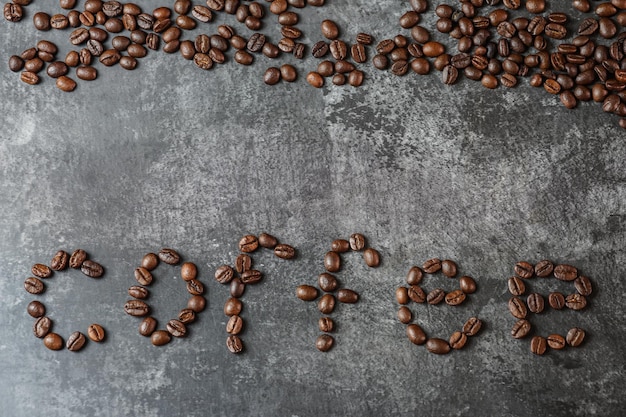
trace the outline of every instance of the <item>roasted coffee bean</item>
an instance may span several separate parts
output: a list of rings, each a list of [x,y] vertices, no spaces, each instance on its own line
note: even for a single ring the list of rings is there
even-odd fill
[[[20,57],[16,55],[12,55],[9,59],[9,69],[13,72],[17,72],[22,70],[24,66],[24,60]]]
[[[359,298],[359,295],[355,291],[348,289],[343,288],[337,291],[337,299],[339,302],[346,303],[354,303],[358,302]]]
[[[409,298],[415,303],[420,303],[420,304],[426,301],[426,294],[425,294],[423,289],[418,285],[411,285],[408,290],[407,293]]]
[[[577,293],[573,294],[569,294],[565,299],[565,305],[569,308],[576,311],[581,310],[585,308],[587,304],[586,298],[583,296]]]
[[[348,47],[345,42],[341,40],[336,39],[331,41],[329,47],[332,56],[337,60],[343,60],[347,58],[348,52]]]
[[[534,267],[529,263],[524,261],[520,261],[515,264],[515,268],[514,268],[516,275],[520,277],[520,278],[527,279],[532,278],[532,277],[534,273]]]
[[[416,324],[409,324],[406,329],[406,334],[411,343],[418,345],[421,345],[425,343],[427,339],[426,334],[420,326]]]
[[[139,332],[142,336],[146,336],[147,337],[152,335],[156,329],[157,323],[156,319],[150,316],[151,317],[145,317],[140,324],[139,328]]]
[[[372,248],[367,248],[363,253],[363,258],[367,266],[372,267],[378,267],[380,264],[380,257],[379,252]]]
[[[461,291],[466,294],[471,294],[475,292],[476,290],[476,284],[475,280],[471,277],[467,276],[463,276],[459,279],[459,283]]]
[[[334,63],[334,72],[345,74],[352,71],[356,68],[352,63],[344,60],[340,60]],[[325,74],[318,68],[318,72],[324,76],[329,76],[333,74],[333,63],[330,61],[323,61],[323,63],[327,63],[330,72]]]
[[[204,288],[203,284],[199,281],[195,279],[193,279],[186,282],[186,288],[189,294],[194,295],[202,295],[204,292]]]
[[[95,342],[101,342],[104,340],[105,336],[105,332],[102,326],[98,324],[92,324],[88,327],[88,331],[87,334],[89,338],[90,339]]]
[[[66,344],[67,350],[75,352],[81,350],[84,346],[86,342],[86,338],[84,334],[75,330],[68,338]]]
[[[561,265],[557,265],[554,269],[554,276],[558,279],[564,281],[572,281],[576,279],[578,275],[578,272],[576,268],[570,265],[563,264]]]
[[[278,244],[274,249],[274,255],[282,259],[292,259],[294,258],[296,254],[295,250],[292,246],[285,244]]]
[[[318,73],[312,71],[307,74],[306,79],[306,80],[312,87],[317,88],[321,88],[324,84],[324,80],[322,76]]]
[[[153,281],[153,277],[151,273],[147,269],[143,267],[140,267],[135,269],[134,274],[136,281],[140,284],[145,286],[149,286],[152,282]]]
[[[144,302],[140,300],[131,300],[127,301],[124,307],[125,312],[130,315],[139,317],[147,315],[150,311],[150,307]]]
[[[56,82],[55,84],[59,90],[66,92],[70,92],[74,90],[77,86],[76,82],[72,79],[66,76],[60,76],[60,77],[56,79]],[[83,267],[81,267],[81,271],[82,269],[84,274],[85,273]],[[85,262],[89,262],[91,261],[87,261]]]
[[[530,322],[524,319],[519,319],[514,325],[511,331],[511,335],[515,338],[518,339],[523,338],[528,335],[531,329],[531,325]]]
[[[316,347],[319,351],[324,352],[325,352],[329,351],[332,347],[334,343],[334,338],[331,336],[327,334],[322,334],[317,338],[316,343]]]
[[[318,41],[318,42],[314,44],[311,50],[312,55],[317,58],[321,58],[325,56],[328,53],[329,49],[329,44],[324,41]]]
[[[253,34],[252,34],[248,41],[247,46],[248,51],[253,52],[260,52],[266,41],[265,35],[264,35],[260,33],[255,33]],[[256,240],[256,236],[253,236],[255,239]],[[250,236],[252,235],[247,235]]]
[[[548,298],[549,304],[553,309],[560,310],[565,307],[565,299],[564,295],[558,292],[554,292],[550,293]]]
[[[31,269],[32,274],[40,278],[48,278],[52,276],[52,270],[46,265],[38,263],[39,264],[34,264]]]
[[[230,293],[231,297],[238,298],[242,296],[245,291],[245,284],[242,283],[239,277],[235,277],[230,283]]]
[[[227,338],[226,343],[228,350],[232,353],[237,354],[243,351],[243,344],[240,338],[236,335],[231,335]]]
[[[329,317],[321,317],[318,321],[318,327],[320,331],[325,333],[332,332],[334,329],[334,321]]]
[[[194,280],[197,276],[197,268],[195,264],[191,262],[186,262],[182,264],[181,271],[181,278],[185,281],[189,281]]]
[[[40,294],[44,292],[45,290],[45,286],[43,282],[37,278],[35,277],[30,277],[26,279],[24,283],[24,287],[27,292],[31,294]]]
[[[203,296],[199,295],[193,295],[193,296],[189,298],[187,304],[187,308],[192,309],[194,312],[199,313],[203,311],[205,309],[206,305],[206,300]]]
[[[128,290],[128,294],[132,297],[138,299],[146,299],[149,295],[149,290],[143,286],[139,286],[135,285],[136,286],[131,286]]]
[[[233,268],[227,265],[222,265],[216,270],[215,274],[215,278],[219,283],[224,284],[228,283],[232,280],[234,276],[234,273]]]
[[[558,334],[552,334],[547,337],[547,343],[549,347],[556,350],[560,350],[564,348],[566,343],[566,341],[564,337]]]
[[[464,333],[468,336],[475,336],[480,330],[482,326],[482,321],[476,317],[470,317],[466,322],[463,327],[463,333]]]
[[[278,240],[273,236],[269,234],[265,233],[261,233],[258,237],[258,242],[261,247],[269,249],[274,249],[278,244]]]
[[[583,296],[587,296],[591,295],[593,288],[592,290],[592,285],[590,279],[585,276],[580,276],[574,281],[574,285],[578,293]]]
[[[242,237],[239,242],[239,248],[241,252],[250,253],[250,252],[254,252],[259,246],[259,242],[257,237],[253,235],[247,235],[243,237]]]
[[[166,326],[167,330],[172,336],[177,337],[185,337],[187,333],[187,330],[185,324],[181,321],[176,319],[172,319],[167,322]]]
[[[97,71],[95,67],[82,65],[76,69],[76,76],[80,79],[89,81],[94,80],[97,78]]]
[[[43,342],[46,347],[47,348],[51,350],[58,350],[62,349],[64,345],[63,340],[60,335],[50,332],[51,333],[47,333],[43,340]]]
[[[448,305],[455,306],[462,304],[465,301],[466,297],[465,293],[464,293],[459,289],[452,291],[445,296],[445,301]]]
[[[33,15],[33,24],[36,29],[42,31],[46,31],[50,30],[51,26],[50,19],[50,15],[46,13],[42,12],[38,12]],[[5,19],[7,16],[6,9],[5,5]],[[17,16],[16,12],[13,16]]]
[[[83,65],[88,66],[91,64],[92,60],[92,55],[87,48],[84,48],[80,50],[79,55],[80,63]]]
[[[102,55],[104,51],[104,47],[102,43],[99,41],[95,39],[91,39],[87,41],[87,45],[86,46],[90,53],[94,56],[98,57]]]
[[[53,55],[57,53],[58,49],[56,45],[52,42],[45,40],[40,40],[37,44],[37,48],[38,52],[45,52]]]
[[[338,282],[336,278],[332,275],[328,273],[323,273],[318,276],[318,284],[321,289],[326,292],[333,292],[338,286]]]
[[[318,309],[321,313],[325,314],[329,314],[332,313],[335,307],[336,301],[335,297],[331,294],[325,294],[319,299],[318,304]]]
[[[132,44],[128,46],[127,51],[128,55],[135,58],[142,58],[146,56],[148,52],[146,48],[142,45],[138,44]]]
[[[213,66],[213,62],[211,58],[206,54],[200,53],[195,53],[193,57],[194,62],[197,67],[204,70],[208,70],[212,68]]]
[[[567,344],[573,347],[576,347],[581,345],[586,335],[584,330],[580,328],[575,327],[571,329],[567,332],[566,339]]]
[[[423,271],[429,274],[431,274],[435,273],[440,270],[441,270],[442,266],[441,261],[437,258],[434,258],[427,260],[422,266]]]
[[[456,263],[450,260],[445,260],[441,262],[441,270],[444,275],[451,278],[456,276],[457,272],[457,267]]]
[[[30,85],[34,85],[39,83],[40,80],[38,76],[35,72],[27,71],[23,71],[20,76],[20,80],[25,83]]]
[[[510,312],[515,318],[522,319],[526,317],[527,313],[527,308],[523,301],[516,297],[512,297],[508,303],[508,307]]]
[[[449,340],[449,344],[451,348],[456,350],[461,349],[466,345],[467,341],[467,335],[464,333],[459,331],[455,331],[451,336]]]
[[[364,33],[361,32],[356,35],[356,41],[361,44],[366,45],[371,45],[374,41],[372,36],[370,34]]]
[[[181,323],[186,324],[192,323],[197,320],[196,319],[196,312],[189,308],[183,308],[178,314],[178,319]]]
[[[534,313],[539,313],[543,312],[544,308],[544,299],[540,294],[536,293],[532,293],[528,296],[527,300],[528,310],[529,310]]]
[[[428,304],[435,305],[436,305],[442,302],[446,296],[445,290],[438,288],[429,292],[426,299]]]
[[[81,272],[85,275],[92,278],[100,278],[104,274],[104,270],[102,266],[96,262],[89,260],[85,260],[81,266]]]
[[[170,333],[164,330],[158,330],[151,333],[151,343],[155,346],[162,346],[167,344],[171,341],[171,337]]]
[[[401,306],[398,311],[397,314],[398,319],[401,323],[406,324],[410,323],[412,320],[412,314],[410,309],[409,308],[405,306]]]
[[[340,270],[341,266],[341,260],[340,256],[336,252],[330,251],[325,254],[324,259],[324,266],[327,271],[332,272],[336,272]]]
[[[395,292],[395,297],[397,302],[402,305],[408,304],[408,303],[410,299],[408,293],[408,289],[405,287],[398,287]]]
[[[296,296],[300,299],[304,301],[312,301],[316,299],[318,295],[318,291],[315,287],[308,285],[301,285],[296,288]]]
[[[543,355],[546,351],[547,347],[547,343],[546,339],[540,336],[534,336],[531,340],[530,348],[532,353],[536,354],[537,355]]]
[[[22,7],[18,4],[12,3],[6,3],[3,10],[5,19],[10,22],[19,22],[23,17],[23,11]]]
[[[232,334],[230,335],[235,335],[239,334],[242,330],[243,325],[243,321],[240,316],[236,315],[232,315],[227,323],[226,328],[227,333]]]
[[[331,246],[331,250],[338,253],[344,253],[349,251],[350,249],[350,242],[344,239],[337,239],[332,242]]]
[[[263,277],[262,273],[260,271],[256,270],[249,270],[244,272],[243,272],[240,277],[242,283],[247,284],[254,284],[259,282]]]
[[[431,338],[426,341],[426,347],[429,352],[436,354],[446,354],[450,352],[450,346],[448,342],[442,339],[438,338]]]
[[[33,326],[33,331],[34,335],[38,338],[42,338],[48,334],[52,326],[52,322],[50,318],[46,316],[38,318],[35,322]]]
[[[339,29],[337,25],[334,21],[330,20],[324,20],[321,24],[321,32],[323,36],[330,40],[334,40],[338,38],[339,36]]]
[[[535,274],[539,277],[547,277],[552,274],[553,270],[554,270],[554,266],[552,262],[548,260],[544,260],[542,261],[541,261],[535,265],[534,270]]]
[[[170,265],[175,265],[179,263],[181,258],[179,254],[174,250],[172,249],[164,248],[159,251],[158,256],[161,261]]]
[[[225,315],[231,317],[229,316],[238,315],[242,311],[243,305],[243,304],[239,299],[230,297],[225,303],[223,309]]]
[[[34,318],[38,318],[44,316],[46,311],[45,307],[41,302],[37,301],[32,301],[28,304],[27,308],[27,312],[30,316]]]
[[[210,9],[204,6],[200,5],[194,5],[192,11],[192,16],[199,21],[205,23],[209,22],[213,20],[213,15]]]
[[[406,279],[407,284],[411,285],[415,285],[419,284],[422,280],[423,276],[423,272],[418,266],[414,266],[409,269]]]
[[[252,258],[249,256],[245,254],[241,254],[239,255],[238,255],[235,261],[235,270],[240,274],[246,271],[251,269],[252,265]]]
[[[20,55],[20,59],[21,58],[26,61],[27,61],[36,57],[37,55],[37,48],[27,48],[29,49],[25,49]]]
[[[365,249],[365,236],[359,233],[353,233],[350,237],[350,249],[354,250],[355,251],[359,251]]]

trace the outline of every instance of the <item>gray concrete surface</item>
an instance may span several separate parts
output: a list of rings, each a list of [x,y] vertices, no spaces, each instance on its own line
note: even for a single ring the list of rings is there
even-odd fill
[[[0,231],[0,416],[400,416],[419,415],[496,416],[621,416],[626,405],[624,293],[626,208],[625,134],[596,104],[566,111],[556,99],[523,83],[517,89],[488,91],[467,80],[452,88],[441,85],[437,76],[397,78],[364,65],[368,77],[362,88],[311,88],[302,81],[268,87],[261,82],[267,59],[249,68],[230,64],[204,73],[178,56],[151,52],[133,73],[98,66],[99,78],[68,95],[57,90],[48,78],[39,86],[27,86],[5,68],[8,58],[45,37],[58,43],[63,57],[69,49],[66,32],[36,33],[29,19],[17,25],[1,21],[0,58]],[[123,313],[127,290],[143,253],[172,246],[187,260],[198,263],[209,303],[188,337],[157,349],[137,333],[138,320]],[[576,324],[589,332],[585,345],[537,357],[529,352],[529,343],[508,336],[514,320],[508,313],[506,282],[517,260],[538,261],[545,258],[573,264],[590,277],[596,289],[587,309],[579,313],[551,311],[533,319],[540,334],[563,333]],[[485,329],[462,350],[439,358],[409,343],[396,316],[394,292],[410,267],[432,257],[456,259],[462,273],[474,276],[480,289],[460,308],[410,306],[427,333],[445,338],[473,314],[485,321]],[[102,280],[88,279],[76,271],[55,274],[41,299],[63,337],[98,321],[109,334],[103,344],[89,343],[80,353],[48,351],[32,334],[26,306],[33,298],[21,286],[34,262],[47,262],[57,249],[72,250],[81,247],[107,269]],[[315,282],[332,239],[361,231],[384,258],[379,269],[367,269],[356,255],[347,257],[339,280],[362,295],[358,305],[340,305],[333,315],[338,325],[335,348],[323,355],[314,348],[319,315],[314,303],[304,303],[293,296],[296,285]],[[245,353],[235,357],[226,350],[222,305],[229,291],[211,278],[218,265],[234,260],[240,235],[267,231],[298,248],[298,259],[284,262],[262,252],[254,260],[267,277],[244,295]],[[358,31],[369,31],[378,39],[397,34],[397,18],[409,7],[392,1],[329,1],[328,7],[301,11],[306,44],[318,40],[317,24],[331,15],[351,40]],[[150,300],[161,326],[184,306],[186,295],[176,268],[160,266]],[[570,285],[551,281],[532,282],[537,292],[570,291]],[[316,60],[283,59],[296,65],[302,76],[316,65]],[[424,288],[455,286],[439,276],[425,281]],[[31,15],[36,8],[54,12],[54,6],[36,2],[26,8]]]

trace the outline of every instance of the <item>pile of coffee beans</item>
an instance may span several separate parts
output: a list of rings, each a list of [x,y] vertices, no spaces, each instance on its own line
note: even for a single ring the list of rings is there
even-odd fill
[[[518,319],[511,330],[512,337],[518,340],[527,336],[532,332],[532,326],[528,318],[529,313],[539,314],[544,311],[546,304],[545,299],[541,294],[533,292],[528,295],[525,302],[521,297],[526,294],[527,281],[535,277],[542,278],[548,278],[552,276],[561,281],[573,282],[576,292],[566,296],[559,292],[551,292],[548,296],[547,305],[556,310],[560,310],[566,307],[572,310],[578,311],[584,309],[587,305],[587,297],[592,294],[592,284],[588,277],[579,274],[578,270],[573,266],[565,264],[555,265],[550,260],[544,260],[534,265],[524,261],[517,262],[514,268],[515,276],[508,278],[508,289],[512,296],[509,300],[508,307],[511,314],[514,318]],[[551,334],[546,337],[538,335],[533,336],[531,340],[531,352],[538,355],[543,355],[548,347],[557,350],[563,349],[567,344],[573,347],[577,347],[584,341],[585,331],[577,327],[570,329],[565,337],[559,334]]]
[[[244,323],[241,314],[243,307],[243,303],[240,299],[244,294],[246,285],[254,285],[263,280],[263,272],[253,269],[253,259],[251,255],[260,248],[271,249],[276,257],[288,260],[295,258],[296,252],[292,246],[279,243],[277,238],[267,233],[262,233],[258,236],[249,234],[242,237],[238,243],[239,254],[234,261],[234,267],[225,264],[218,267],[215,273],[215,280],[221,284],[230,286],[230,296],[223,306],[224,314],[229,317],[226,327],[226,331],[229,335],[226,340],[227,349],[232,353],[236,354],[242,352],[244,348],[243,342],[239,335],[242,331]]]
[[[348,288],[340,288],[339,282],[335,276],[331,274],[340,271],[342,267],[341,254],[351,251],[362,252],[363,260],[368,267],[374,268],[380,266],[380,253],[375,249],[367,246],[365,237],[359,233],[353,233],[348,240],[344,239],[336,239],[331,244],[331,250],[324,255],[324,267],[327,271],[318,275],[318,285],[324,294],[318,299],[318,309],[324,316],[319,319],[318,324],[319,330],[323,333],[316,339],[316,346],[319,351],[326,352],[334,346],[334,338],[329,334],[335,330],[335,324],[332,318],[327,316],[333,312],[337,301],[348,304],[358,303],[359,297],[358,293]],[[296,297],[304,301],[313,301],[317,299],[319,294],[318,289],[314,286],[303,284],[296,288]]]
[[[425,344],[428,351],[437,354],[444,354],[449,353],[451,349],[461,349],[466,345],[468,336],[475,336],[482,326],[482,322],[476,317],[471,317],[464,325],[461,331],[454,331],[448,341],[438,338],[428,338],[422,327],[413,323],[413,314],[407,306],[410,301],[420,304],[427,303],[435,306],[445,300],[446,305],[459,306],[464,302],[468,294],[473,294],[477,290],[475,280],[469,276],[462,276],[459,280],[459,288],[447,293],[441,288],[436,288],[426,293],[420,285],[425,274],[434,274],[440,271],[448,278],[456,278],[458,271],[456,263],[451,260],[441,260],[437,258],[432,258],[423,263],[422,268],[413,265],[407,273],[406,280],[408,287],[402,285],[396,289],[395,296],[400,307],[397,313],[397,317],[400,322],[407,325],[406,335],[413,344],[420,345]]]
[[[168,344],[173,336],[179,338],[187,336],[187,326],[195,321],[197,313],[202,312],[206,306],[206,300],[204,296],[204,286],[197,278],[198,270],[195,264],[191,262],[182,263],[180,273],[181,277],[186,284],[186,289],[191,296],[188,300],[186,307],[179,312],[177,318],[169,320],[166,324],[166,330],[157,330],[158,321],[150,315],[151,309],[146,300],[150,294],[147,287],[152,284],[154,277],[152,272],[157,268],[160,262],[174,266],[180,264],[182,258],[174,249],[164,248],[157,253],[148,253],[141,259],[141,264],[134,272],[135,279],[139,285],[133,285],[128,289],[128,293],[133,299],[127,301],[124,306],[125,312],[131,316],[144,317],[139,326],[139,332],[142,336],[150,337],[152,345],[161,346]]]
[[[32,276],[25,280],[24,287],[28,293],[36,295],[42,294],[45,290],[45,285],[41,279],[47,279],[53,276],[54,271],[60,272],[65,270],[69,267],[75,269],[80,269],[82,273],[91,278],[100,278],[104,273],[103,267],[98,263],[89,259],[87,254],[83,249],[78,249],[70,256],[68,252],[61,250],[57,251],[50,262],[50,266],[40,263],[34,264],[31,269]],[[65,344],[68,350],[75,352],[83,348],[87,340],[84,334],[79,331],[75,331],[70,335],[65,343],[63,339],[59,334],[52,332],[52,319],[46,315],[46,308],[42,302],[35,300],[29,303],[27,307],[27,313],[36,320],[33,327],[34,336],[43,340],[44,346],[51,350],[61,350]],[[105,335],[104,330],[100,324],[91,324],[87,330],[88,337],[95,342],[103,342]]]

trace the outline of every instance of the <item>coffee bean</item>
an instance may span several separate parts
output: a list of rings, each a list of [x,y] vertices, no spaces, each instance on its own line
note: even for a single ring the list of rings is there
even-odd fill
[[[20,57],[16,55],[12,55],[9,59],[9,69],[13,72],[17,72],[22,70],[24,66],[24,60]]]
[[[337,293],[337,300],[343,303],[354,303],[358,302],[359,296],[355,291],[348,289],[341,288]]]
[[[190,297],[187,303],[187,307],[197,313],[201,312],[205,309],[206,305],[206,300],[203,296],[199,295],[192,295],[194,296]]]
[[[189,294],[194,295],[202,295],[204,292],[204,287],[203,285],[200,281],[193,279],[186,282],[186,288]]]
[[[544,260],[542,261],[541,261],[535,265],[534,270],[535,274],[539,277],[547,277],[552,274],[553,270],[554,270],[554,266],[552,262],[548,260]]]
[[[339,36],[339,29],[337,25],[334,21],[330,20],[324,20],[321,24],[321,32],[323,36],[330,40],[334,40],[338,38]]]
[[[411,267],[407,274],[406,281],[409,285],[416,285],[420,283],[423,277],[423,272],[419,267],[415,266],[414,266],[412,267]]]
[[[134,274],[136,281],[140,284],[144,286],[148,286],[152,283],[153,279],[153,277],[151,273],[147,269],[143,267],[140,267],[135,269]]]
[[[520,278],[527,279],[532,278],[532,277],[534,273],[534,267],[529,263],[524,261],[520,261],[515,264],[515,268],[514,268],[516,275],[520,277]]]
[[[231,297],[238,298],[242,296],[245,291],[245,286],[238,277],[231,280],[230,285],[230,293]]]
[[[260,33],[253,33],[249,39],[247,43],[247,47],[248,51],[253,52],[260,52],[262,49],[266,41],[265,35],[264,35]]]
[[[59,350],[63,348],[63,339],[58,334],[50,332],[51,333],[47,333],[43,340],[44,345],[49,349],[52,350]]]
[[[445,290],[438,288],[429,292],[426,299],[428,303],[432,305],[436,305],[442,302],[446,296]]]
[[[563,264],[561,265],[557,265],[554,269],[554,276],[558,279],[564,281],[572,281],[576,279],[578,275],[578,272],[576,268],[570,265]]]
[[[104,340],[105,336],[105,332],[102,326],[98,324],[91,324],[88,329],[88,334],[87,332],[89,339],[90,339],[95,342],[101,342]]]
[[[162,346],[167,344],[171,341],[171,337],[170,333],[164,330],[158,330],[151,333],[151,343],[155,346]]]
[[[409,308],[405,306],[401,306],[398,311],[397,314],[398,319],[401,323],[406,324],[410,323],[412,320],[412,314],[410,309]]]
[[[46,265],[42,264],[34,264],[31,269],[32,274],[40,278],[48,278],[53,275],[52,274],[52,270]]]
[[[210,9],[204,6],[200,5],[194,5],[192,11],[192,16],[199,21],[205,23],[209,22],[213,20],[213,15]]]
[[[197,268],[195,264],[190,262],[186,262],[182,264],[181,271],[181,278],[185,281],[189,281],[194,280],[197,276]]]
[[[69,261],[69,266],[76,269],[80,268],[85,260],[87,259],[87,254],[84,250],[80,249],[76,249],[72,254]]]
[[[170,265],[175,265],[179,263],[181,258],[179,254],[174,250],[172,249],[164,248],[159,251],[158,256],[161,261]]]
[[[338,73],[334,74],[331,80],[334,85],[340,86],[345,85],[345,84],[347,80],[345,75],[341,73]]]
[[[422,328],[416,324],[409,324],[406,329],[406,334],[408,338],[413,344],[417,345],[421,345],[425,343],[427,339],[426,335]]]
[[[244,272],[243,272],[240,277],[242,283],[247,284],[254,284],[259,282],[263,277],[262,273],[260,271],[256,270],[249,270]]]
[[[546,339],[540,336],[534,336],[531,340],[531,344],[530,346],[531,352],[537,355],[543,355],[546,351],[547,347],[547,343]]]
[[[37,301],[32,301],[28,304],[27,308],[27,312],[31,317],[35,318],[39,318],[45,315],[46,310],[44,305],[41,302]]]
[[[268,85],[273,85],[277,84],[280,80],[281,79],[280,72],[279,68],[275,67],[270,67],[265,71],[264,78],[264,83]]]
[[[278,244],[278,240],[273,236],[269,234],[265,233],[261,233],[258,237],[258,242],[261,247],[269,249],[274,249]]]
[[[353,251],[360,251],[364,249],[366,245],[366,241],[364,236],[363,235],[359,233],[355,233],[350,236],[349,240],[350,246]]]
[[[243,320],[237,315],[232,315],[227,323],[226,328],[227,333],[234,335],[236,335],[240,333],[242,329],[243,325]]]
[[[511,314],[516,318],[521,319],[525,318],[527,314],[527,310],[526,306],[523,301],[516,297],[511,297],[508,303],[508,307]]]
[[[574,285],[579,294],[583,296],[587,296],[591,295],[593,288],[592,290],[592,285],[590,279],[585,276],[580,276],[574,281]]]
[[[434,41],[429,41],[423,45],[422,49],[424,56],[429,57],[437,57],[442,55],[445,53],[445,49],[444,45],[438,42]]]
[[[361,44],[366,45],[371,45],[373,42],[373,38],[370,34],[364,33],[361,32],[356,35],[356,41]]]
[[[304,301],[312,301],[316,299],[318,295],[317,287],[316,289],[315,287],[308,285],[301,285],[296,288],[296,296],[300,299]]]
[[[451,278],[456,276],[457,272],[457,267],[456,263],[450,260],[445,260],[441,262],[441,270],[444,275]]]
[[[363,253],[363,257],[365,262],[367,266],[372,267],[378,267],[380,264],[380,257],[379,252],[372,248],[367,248]]]
[[[536,293],[532,293],[528,296],[527,301],[528,308],[531,312],[536,313],[541,313],[544,309],[544,300],[542,296],[540,294]]]
[[[167,322],[166,326],[167,330],[172,336],[177,337],[185,337],[187,333],[187,329],[184,323],[179,320],[175,319],[172,319]]]
[[[438,338],[431,338],[426,341],[426,347],[429,352],[436,354],[446,354],[450,352],[450,346],[448,342],[442,339]]]
[[[128,46],[127,51],[128,55],[135,58],[142,58],[146,56],[148,52],[146,48],[140,44],[132,44]]]
[[[332,272],[336,272],[340,270],[341,266],[341,260],[340,256],[336,252],[330,251],[325,254],[324,259],[324,266],[327,271]]]
[[[67,339],[66,346],[69,351],[75,352],[81,350],[86,342],[86,338],[84,334],[78,331],[74,331]]]
[[[125,312],[130,315],[138,317],[147,315],[150,311],[150,307],[144,302],[140,300],[134,299],[136,300],[131,300],[127,301],[124,307]]]
[[[327,334],[322,334],[317,338],[316,343],[316,347],[319,351],[324,352],[325,352],[329,351],[332,347],[334,343],[334,338],[331,336]]]
[[[422,266],[423,271],[429,274],[431,274],[435,273],[440,270],[441,270],[442,266],[441,261],[437,258],[434,258],[427,260]]]
[[[586,298],[580,294],[576,293],[577,294],[572,294],[568,295],[565,299],[565,305],[569,308],[576,311],[581,310],[585,308],[587,304]]]
[[[309,84],[315,88],[321,88],[324,84],[324,80],[322,76],[318,73],[312,71],[307,74],[306,79]]]
[[[332,332],[334,329],[334,321],[329,317],[321,317],[318,321],[318,327],[320,331],[325,333]]]
[[[26,279],[24,283],[24,287],[27,292],[31,294],[40,294],[44,292],[45,290],[45,286],[43,282],[37,278],[35,277],[30,277]]]
[[[466,297],[465,293],[464,293],[459,289],[452,291],[445,296],[445,301],[448,305],[455,306],[462,304],[465,301]]]
[[[523,338],[528,335],[531,329],[531,325],[530,322],[524,319],[519,319],[514,325],[511,331],[511,335],[515,338],[518,339]]]
[[[156,329],[157,323],[156,319],[150,316],[151,317],[145,317],[140,324],[139,328],[139,332],[142,336],[146,336],[147,337],[152,335]]]
[[[566,343],[566,341],[564,337],[558,334],[552,334],[547,337],[547,343],[549,347],[556,350],[560,350],[564,348]]]
[[[475,280],[471,277],[467,276],[463,276],[459,279],[459,283],[461,291],[466,294],[471,294],[475,292],[477,288],[476,289],[476,284]]]
[[[231,335],[227,338],[226,343],[228,350],[232,353],[237,354],[243,351],[243,344],[240,338],[236,335]]]
[[[5,19],[10,22],[19,22],[23,17],[23,11],[22,7],[18,4],[10,3],[6,3],[3,10]]]
[[[565,307],[565,299],[564,295],[558,292],[554,292],[550,293],[548,298],[549,304],[553,309],[560,310]]]
[[[131,286],[128,290],[128,294],[133,297],[137,299],[145,299],[149,296],[149,292],[147,288],[140,286]]]
[[[311,50],[312,55],[316,58],[321,58],[323,57],[327,54],[329,50],[329,46],[327,42],[323,41],[318,41],[318,42],[314,44]]]
[[[285,244],[278,244],[274,249],[274,255],[282,259],[292,259],[294,258],[296,253],[294,248],[292,246]]]
[[[344,253],[350,250],[350,244],[348,240],[342,239],[337,239],[332,242],[331,246],[331,250],[338,253]]]
[[[468,336],[475,336],[480,330],[482,326],[482,321],[476,317],[470,317],[465,323],[462,331]]]
[[[380,69],[378,70],[383,70],[387,68],[389,63],[388,59],[385,55],[379,54],[378,54],[373,57],[372,62],[375,68]]]
[[[567,344],[573,347],[577,347],[577,346],[581,345],[586,335],[584,330],[580,328],[575,327],[571,329],[567,332],[566,339]]]
[[[422,288],[417,285],[411,285],[408,289],[407,293],[409,298],[414,302],[417,303],[424,303],[426,300],[426,295],[423,290]]]
[[[318,284],[321,289],[326,292],[333,292],[338,286],[338,282],[336,278],[332,275],[327,273],[323,273],[318,276]]]
[[[239,242],[239,248],[241,252],[243,252],[248,253],[253,252],[258,249],[259,245],[259,242],[257,237],[253,235],[247,235],[243,237],[242,237]]]
[[[449,344],[451,348],[457,350],[461,349],[466,345],[467,341],[467,335],[464,333],[459,331],[455,331],[451,336],[449,340]]]
[[[51,261],[51,269],[56,271],[60,271],[66,269],[69,263],[69,254],[63,250],[59,250],[54,256]]]
[[[35,322],[33,326],[33,331],[34,335],[38,338],[42,338],[48,334],[52,326],[52,322],[50,318],[46,316],[38,318]]]
[[[56,83],[56,87],[62,91],[66,92],[70,92],[74,90],[77,86],[76,82],[72,79],[66,76],[61,76],[57,78]]]
[[[233,268],[227,265],[222,265],[216,270],[215,274],[215,278],[219,283],[224,284],[228,283],[232,280],[234,276],[234,273]]]
[[[104,274],[104,270],[102,266],[96,262],[89,260],[85,260],[81,266],[81,272],[85,275],[92,278],[100,278]]]
[[[318,302],[318,310],[323,314],[328,314],[332,313],[335,307],[335,297],[331,294],[324,294],[320,299]]]
[[[229,316],[238,315],[242,311],[243,305],[243,304],[239,299],[230,297],[226,302],[225,302],[223,310],[225,315],[231,317]]]

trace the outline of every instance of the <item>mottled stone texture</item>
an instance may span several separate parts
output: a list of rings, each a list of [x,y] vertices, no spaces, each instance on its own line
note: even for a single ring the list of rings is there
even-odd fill
[[[150,52],[134,72],[98,65],[99,78],[70,94],[59,92],[47,76],[39,86],[27,86],[5,67],[8,57],[46,38],[58,43],[61,58],[69,51],[68,32],[36,33],[30,19],[36,10],[57,11],[56,6],[32,2],[22,23],[1,22],[0,121],[0,400],[2,416],[327,416],[621,416],[624,410],[626,309],[624,299],[626,208],[626,134],[594,104],[566,112],[556,99],[522,81],[517,89],[488,91],[467,79],[452,87],[443,86],[436,74],[398,78],[363,65],[367,77],[361,89],[328,86],[314,91],[303,79],[318,61],[283,56],[280,62],[293,62],[300,72],[300,82],[266,87],[261,78],[270,61],[259,55],[251,68],[229,63],[205,73],[177,55]],[[196,262],[208,293],[208,307],[191,327],[189,337],[157,349],[137,333],[138,320],[123,313],[126,294],[143,254],[163,247],[177,248],[186,260]],[[591,278],[596,290],[585,311],[546,312],[533,319],[539,334],[562,333],[576,324],[589,332],[584,345],[537,357],[530,353],[529,340],[517,341],[508,336],[514,321],[507,311],[506,282],[517,260],[538,261],[545,258],[575,265]],[[460,273],[474,276],[479,288],[462,307],[411,305],[415,319],[429,335],[446,338],[474,314],[486,323],[464,350],[439,357],[409,343],[396,316],[394,292],[410,267],[434,256],[457,260]],[[105,277],[94,281],[73,270],[54,274],[41,297],[63,338],[97,321],[108,331],[105,343],[89,343],[80,353],[48,351],[31,333],[32,320],[25,310],[32,297],[21,288],[33,262],[48,262],[57,249],[71,250],[81,247],[106,268]],[[359,230],[383,256],[379,269],[368,269],[357,254],[348,254],[338,279],[362,297],[357,305],[339,305],[333,315],[337,325],[336,346],[324,355],[314,348],[319,314],[314,303],[305,303],[294,297],[297,284],[314,284],[332,240]],[[255,255],[255,265],[266,274],[263,281],[244,295],[245,352],[237,357],[227,352],[223,304],[229,291],[211,278],[218,265],[235,260],[239,236],[267,231],[298,248],[297,260],[282,261],[265,252]],[[330,1],[328,8],[300,10],[307,45],[320,39],[319,23],[330,16],[338,22],[347,41],[363,30],[380,39],[398,34],[397,18],[408,8],[407,2]],[[161,327],[183,307],[187,296],[176,267],[159,266],[149,300]],[[546,295],[552,290],[573,291],[572,284],[537,279],[528,285]],[[425,278],[424,288],[456,289],[456,282],[440,276]],[[186,37],[213,32],[218,22],[229,22],[246,34],[232,17],[219,17],[214,25],[202,25]],[[277,42],[273,15],[264,29]],[[424,26],[434,23],[432,14],[423,18]]]

